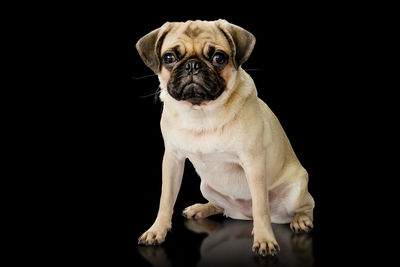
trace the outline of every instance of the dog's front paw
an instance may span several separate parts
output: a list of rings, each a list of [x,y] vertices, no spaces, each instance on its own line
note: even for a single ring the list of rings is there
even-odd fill
[[[165,241],[165,238],[167,233],[170,228],[168,227],[156,227],[152,226],[152,227],[140,236],[138,240],[138,244],[151,245],[158,245]]]
[[[262,256],[271,255],[273,256],[277,254],[280,250],[280,248],[278,244],[275,240],[254,240],[253,246],[252,248],[253,252],[257,253]]]
[[[263,234],[259,235],[258,234],[254,234],[254,230],[253,228],[254,240],[252,248],[253,252],[257,253],[262,256],[271,255],[273,256],[277,254],[280,250],[280,248],[275,238],[268,238],[268,235]]]

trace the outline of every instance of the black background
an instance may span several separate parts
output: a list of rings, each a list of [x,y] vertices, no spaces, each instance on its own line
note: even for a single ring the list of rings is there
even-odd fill
[[[108,10],[106,5],[100,9],[90,8],[77,15],[85,21],[70,29],[70,22],[75,20],[73,15],[54,31],[61,34],[51,42],[62,45],[54,53],[56,61],[66,64],[53,70],[55,79],[50,84],[59,89],[48,107],[43,112],[52,124],[45,138],[49,139],[48,162],[53,169],[46,172],[60,176],[51,194],[62,199],[57,208],[63,207],[59,220],[66,224],[66,239],[75,239],[73,252],[79,255],[90,255],[100,261],[113,251],[112,261],[139,266],[151,266],[138,254],[137,237],[150,227],[156,217],[161,189],[161,165],[163,153],[163,143],[159,124],[163,105],[152,95],[158,88],[157,76],[142,77],[153,74],[141,60],[134,46],[139,38],[168,21],[184,21],[190,19],[214,20],[223,18],[250,31],[257,39],[254,51],[243,67],[254,79],[259,95],[278,117],[299,159],[310,175],[309,190],[315,200],[313,240],[313,253],[316,266],[326,266],[330,263],[342,263],[343,251],[352,250],[352,259],[358,261],[363,254],[358,252],[360,237],[358,223],[365,207],[363,198],[358,198],[359,188],[349,185],[367,181],[367,177],[358,173],[362,163],[364,136],[358,130],[366,121],[362,118],[374,116],[364,109],[364,97],[373,82],[365,71],[367,64],[366,54],[373,15],[364,16],[362,6],[288,6],[277,8],[268,6],[209,4],[192,5],[167,3],[141,6],[132,5]],[[200,181],[191,164],[187,161],[181,190],[176,203],[172,226],[178,230],[169,233],[164,245],[174,265],[194,266],[199,259],[198,247],[203,237],[183,230],[183,218],[179,215],[186,206],[205,201],[199,190]],[[367,201],[369,209],[375,204]]]

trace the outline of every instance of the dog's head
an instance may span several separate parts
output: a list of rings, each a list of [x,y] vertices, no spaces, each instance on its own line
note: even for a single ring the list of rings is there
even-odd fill
[[[198,105],[205,104],[218,98],[232,81],[238,68],[247,60],[253,49],[255,42],[255,37],[247,31],[224,20],[215,21],[194,21],[166,23],[161,27],[147,34],[137,42],[136,47],[145,64],[157,74],[159,75],[160,85],[162,89],[166,88],[169,94],[178,101],[186,101],[192,105]]]

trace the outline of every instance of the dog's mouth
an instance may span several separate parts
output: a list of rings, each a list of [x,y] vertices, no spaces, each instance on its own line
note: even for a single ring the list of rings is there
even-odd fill
[[[198,79],[191,79],[184,83],[180,87],[180,89],[174,92],[175,94],[174,98],[181,101],[186,101],[194,105],[197,105],[217,99],[224,90],[219,88],[219,87],[212,83],[210,88],[207,83],[202,80]]]
[[[202,85],[194,82],[191,82],[184,86],[183,85],[182,93],[180,99],[180,100],[184,100],[189,102],[195,105],[198,105],[207,100],[212,100],[216,98],[212,97]]]
[[[167,88],[170,95],[174,98],[179,101],[186,101],[194,105],[198,105],[217,99],[221,94],[224,90],[225,86],[225,81],[221,78],[215,73],[208,71],[204,70],[195,75],[186,74],[182,71],[177,71],[172,73],[170,80],[168,81]]]

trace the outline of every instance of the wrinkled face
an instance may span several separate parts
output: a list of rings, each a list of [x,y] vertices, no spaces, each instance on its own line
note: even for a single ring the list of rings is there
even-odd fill
[[[152,31],[144,36],[137,42],[136,47],[145,64],[153,71],[158,74],[161,90],[166,90],[170,96],[177,100],[193,105],[204,105],[217,99],[226,91],[233,87],[237,70],[249,57],[255,44],[255,38],[251,33],[240,27],[221,19],[216,21],[203,21],[199,20],[183,22],[167,22],[161,27]]]
[[[192,22],[179,23],[168,32],[165,37],[161,46],[160,57],[161,70],[159,76],[161,84],[161,88],[166,88],[169,94],[178,101],[186,101],[193,105],[200,105],[216,99],[223,93],[233,74],[236,70],[233,64],[231,46],[225,34],[213,23],[201,21],[190,21]]]

